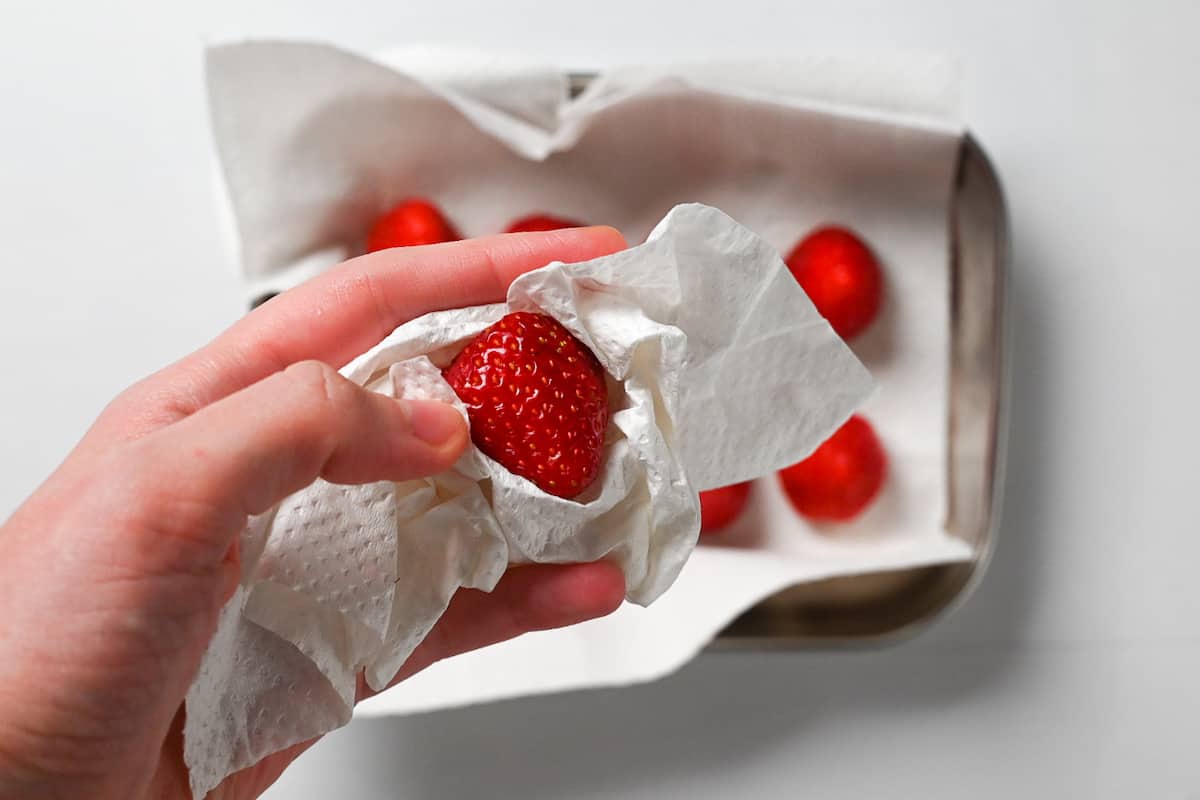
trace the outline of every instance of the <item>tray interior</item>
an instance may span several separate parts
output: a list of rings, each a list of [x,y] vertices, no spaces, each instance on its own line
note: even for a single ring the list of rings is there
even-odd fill
[[[736,618],[712,644],[717,649],[763,648],[877,641],[911,633],[966,596],[984,572],[993,546],[1003,466],[1004,308],[1007,230],[1003,194],[995,171],[979,144],[969,134],[963,141],[951,215],[952,267],[949,447],[947,468],[949,472],[946,531],[972,545],[976,558],[968,563],[835,578],[795,587],[773,595]]]

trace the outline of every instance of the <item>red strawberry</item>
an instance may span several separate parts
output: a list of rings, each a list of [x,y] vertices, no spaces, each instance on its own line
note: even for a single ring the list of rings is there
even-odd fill
[[[547,231],[570,228],[584,227],[584,224],[570,219],[542,214],[533,214],[513,221],[505,231],[507,233]]]
[[[803,239],[786,258],[787,266],[820,312],[843,339],[848,339],[863,331],[876,317],[882,301],[883,281],[879,265],[873,254],[860,238],[847,229],[831,226],[816,230]]]
[[[713,534],[732,523],[743,511],[747,503],[751,486],[751,482],[743,482],[707,491],[700,492],[701,516],[701,534]]]
[[[847,521],[861,513],[877,495],[885,480],[887,469],[886,455],[872,427],[865,419],[856,415],[851,418],[807,459],[780,471],[779,477],[784,490],[798,513],[815,520]]]
[[[458,240],[462,237],[434,204],[419,198],[411,198],[400,203],[378,219],[370,230],[367,239],[367,252],[374,252],[395,247],[433,244]]]
[[[515,311],[483,331],[458,354],[443,375],[467,407],[473,441],[482,451],[512,472],[527,478],[548,494],[567,498],[577,496],[593,482],[599,470],[609,413],[604,369],[595,356],[557,321],[545,315]]]

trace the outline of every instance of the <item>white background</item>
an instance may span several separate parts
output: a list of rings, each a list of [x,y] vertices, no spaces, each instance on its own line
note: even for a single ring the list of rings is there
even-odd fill
[[[422,798],[899,797],[945,798],[1030,796],[1200,798],[1200,589],[1200,524],[1193,515],[1200,443],[1195,315],[1200,296],[1200,92],[1199,5],[1193,2],[804,2],[780,0],[557,3],[209,0],[205,2],[0,0],[0,350],[4,375],[0,423],[0,515],[6,515],[51,470],[106,400],[123,386],[201,343],[240,313],[238,288],[219,236],[211,181],[200,50],[207,39],[247,33],[316,37],[365,48],[421,40],[500,47],[570,67],[711,56],[784,56],[793,51],[935,50],[963,59],[967,120],[998,163],[1012,207],[1014,366],[1008,493],[999,551],[986,582],[967,606],[909,644],[877,652],[705,656],[676,676],[651,686],[522,701],[402,720],[355,723],[317,746],[267,795],[272,800],[341,796]]]

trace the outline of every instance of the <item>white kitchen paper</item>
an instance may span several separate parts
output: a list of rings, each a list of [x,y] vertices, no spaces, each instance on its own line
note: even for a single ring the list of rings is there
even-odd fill
[[[383,688],[439,618],[458,587],[491,590],[511,562],[570,563],[610,558],[624,570],[628,600],[647,605],[669,588],[693,550],[699,527],[697,491],[765,474],[803,458],[840,425],[871,392],[871,377],[810,303],[773,247],[714,208],[691,204],[674,209],[643,245],[577,265],[553,264],[516,279],[504,304],[432,313],[406,324],[342,371],[349,379],[387,396],[436,398],[462,407],[439,371],[470,338],[511,310],[553,315],[596,354],[612,381],[612,415],[601,478],[576,500],[552,497],[471,447],[453,471],[424,480],[343,488],[320,481],[249,524],[242,543],[244,576],[187,700],[185,753],[197,797],[237,769],[350,720],[359,669],[373,688]]]

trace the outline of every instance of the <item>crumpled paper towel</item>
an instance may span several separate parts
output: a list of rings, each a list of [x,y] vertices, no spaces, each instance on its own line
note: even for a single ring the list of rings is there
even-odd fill
[[[387,396],[434,398],[461,405],[439,371],[468,339],[511,310],[536,311],[554,316],[597,355],[610,377],[612,415],[601,478],[575,501],[549,496],[471,447],[452,471],[428,479],[345,488],[319,481],[248,524],[242,543],[244,565],[242,585],[228,607],[187,699],[185,755],[196,797],[201,797],[225,776],[287,746],[330,730],[350,720],[359,669],[376,690],[384,687],[432,627],[459,586],[491,590],[510,563],[614,560],[624,572],[629,601],[649,605],[672,584],[696,544],[699,522],[697,491],[766,474],[806,456],[854,411],[873,389],[870,375],[812,306],[773,247],[717,210],[699,204],[674,208],[643,245],[577,265],[553,264],[514,280],[504,304],[437,312],[409,322],[342,370],[349,379]]]

